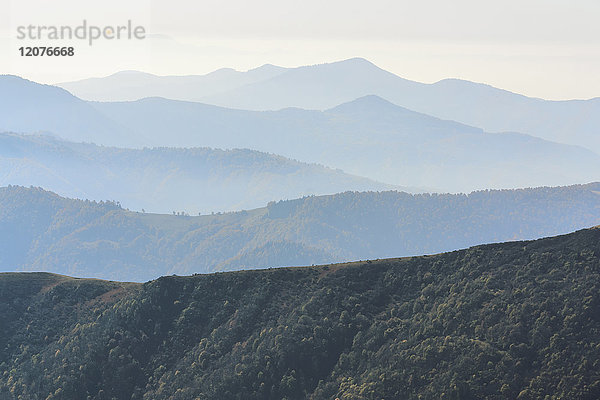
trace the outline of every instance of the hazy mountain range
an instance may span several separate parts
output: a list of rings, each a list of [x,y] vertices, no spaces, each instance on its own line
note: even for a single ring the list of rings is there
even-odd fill
[[[200,102],[207,96],[216,95],[224,91],[233,90],[245,85],[268,80],[288,70],[286,68],[269,65],[264,66],[245,72],[241,72],[228,68],[223,68],[205,75],[175,76],[158,76],[136,71],[123,71],[104,78],[92,78],[79,81],[57,84],[56,86],[62,87],[84,100],[103,101],[128,101],[137,100],[148,97],[162,97],[172,99]]]
[[[466,195],[414,195],[398,192],[352,192],[271,203],[266,207],[249,211],[191,217],[129,212],[115,204],[66,199],[46,191],[12,186],[0,189],[0,271],[47,271],[76,276],[139,281],[175,273],[184,274],[229,270],[313,264],[437,253],[484,243],[535,238],[563,233],[600,224],[600,183],[581,186],[477,192]]]
[[[273,153],[300,160],[319,163],[390,184],[436,188],[440,190],[454,192],[490,188],[525,187],[544,185],[562,185],[597,180],[600,169],[600,156],[582,148],[557,144],[521,134],[488,134],[479,129],[413,112],[394,105],[376,96],[367,96],[323,112],[289,109],[273,112],[252,112],[227,109],[195,103],[153,98],[133,102],[111,103],[92,103],[101,113],[134,133],[130,136],[155,145],[163,145],[168,142],[184,147],[202,144],[218,148],[245,147]]]
[[[407,80],[381,69],[364,59],[357,58],[339,62],[294,68],[281,68],[268,65],[243,73],[231,70],[220,70],[204,76],[162,77],[135,72],[121,73],[107,77],[59,84],[83,99],[104,101],[133,100],[155,96],[180,100],[195,101],[227,107],[251,110],[276,110],[288,107],[325,110],[367,95],[377,95],[400,106],[440,118],[452,120],[478,127],[490,132],[522,132],[557,142],[580,145],[600,153],[600,98],[587,100],[551,101],[523,96],[483,84],[456,79],[447,79],[431,84],[426,84]]]
[[[74,138],[78,141],[93,141],[99,137],[108,142],[117,141],[121,143],[127,142],[127,131],[106,117],[100,114],[89,104],[75,97],[63,89],[48,85],[43,85],[10,75],[0,75],[0,132],[19,132],[26,133],[49,132],[59,135],[65,138]]]
[[[72,141],[89,141],[104,145],[142,147],[147,146],[237,148],[247,148],[281,155],[285,157],[341,169],[348,173],[395,185],[431,188],[442,191],[461,192],[487,188],[506,188],[583,183],[597,180],[600,169],[600,156],[580,147],[562,145],[518,133],[489,134],[477,128],[416,113],[374,96],[367,96],[325,111],[290,109],[268,112],[234,110],[198,103],[152,98],[131,102],[101,103],[97,102],[87,103],[58,88],[40,85],[14,77],[2,77],[1,81],[13,91],[2,92],[3,107],[0,111],[0,129],[18,132],[48,131]]]
[[[272,200],[290,199],[317,194],[331,194],[349,190],[360,191],[397,189],[392,186],[353,176],[315,164],[306,164],[274,155],[248,150],[218,150],[207,148],[181,148],[123,149],[62,141],[48,136],[7,134],[0,134],[0,185],[38,186],[71,197],[95,200],[118,199],[125,208],[166,213],[173,211],[193,214],[210,212],[238,210],[262,207]]]

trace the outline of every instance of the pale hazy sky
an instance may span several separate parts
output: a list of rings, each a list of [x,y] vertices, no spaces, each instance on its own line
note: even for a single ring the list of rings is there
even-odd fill
[[[353,57],[364,57],[381,67],[408,79],[427,82],[453,77],[486,83],[523,94],[552,99],[588,98],[600,96],[600,0],[453,0],[390,1],[322,0],[286,1],[278,0],[202,0],[198,1],[184,0],[106,0],[102,1],[70,0],[0,0],[0,72],[20,75],[37,81],[50,83],[111,74],[120,70],[139,70],[162,75],[187,74],[203,74],[222,67],[245,70],[269,63],[289,67],[335,61]],[[73,42],[77,55],[72,58],[28,58],[19,56],[17,47],[43,44],[37,41],[20,41],[16,39],[16,27],[22,25],[80,25],[83,19],[94,25],[120,25],[131,19],[135,25],[144,25],[149,35],[145,41],[101,41],[91,47],[81,42]]]

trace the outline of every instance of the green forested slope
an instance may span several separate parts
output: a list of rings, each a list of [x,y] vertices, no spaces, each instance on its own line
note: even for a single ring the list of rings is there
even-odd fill
[[[591,229],[564,236],[534,241],[486,245],[441,255],[324,266],[224,273],[186,277],[166,277],[144,284],[127,284],[75,279],[46,274],[1,274],[0,398],[47,399],[475,399],[487,398],[552,399],[597,399],[600,394],[600,229]]]
[[[284,266],[295,266],[438,253],[485,243],[537,238],[565,233],[600,224],[600,183],[567,187],[475,192],[468,195],[414,195],[398,192],[352,192],[273,203],[264,208],[244,212],[209,215],[197,217],[135,213],[120,209],[116,203],[97,203],[65,199],[43,190],[18,187],[0,188],[0,271],[46,271],[74,276],[121,280],[146,281],[163,275]]]

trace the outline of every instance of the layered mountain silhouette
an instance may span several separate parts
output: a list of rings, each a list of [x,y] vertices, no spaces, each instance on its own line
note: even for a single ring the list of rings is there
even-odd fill
[[[159,96],[181,100],[199,101],[226,107],[253,110],[276,110],[288,107],[324,110],[366,95],[378,95],[400,106],[440,118],[454,120],[492,132],[522,132],[553,141],[584,146],[600,154],[600,99],[563,101],[549,101],[524,96],[482,84],[456,79],[447,79],[431,84],[426,84],[407,80],[381,69],[364,59],[355,58],[338,62],[287,69],[270,66],[262,67],[270,71],[259,78],[256,70],[246,71],[247,79],[228,79],[228,85],[221,85],[222,90],[218,92],[220,74],[216,73],[198,77],[154,77],[152,81],[144,81],[143,85],[131,85],[125,76],[112,77],[61,84],[75,94],[89,100],[129,100],[152,96]],[[173,79],[186,80],[188,84],[178,84],[179,89],[169,92],[162,89],[162,84]],[[131,81],[138,79],[140,72],[132,75]],[[212,83],[198,86],[195,81]]]
[[[173,99],[192,101],[199,101],[206,96],[219,94],[224,91],[236,89],[242,86],[266,80],[286,71],[286,68],[269,65],[264,66],[245,72],[241,72],[228,68],[224,68],[205,75],[177,76],[159,76],[136,71],[122,71],[105,78],[94,78],[56,85],[73,93],[84,100],[105,101],[127,101],[136,100],[147,97],[163,97]]]
[[[201,216],[164,215],[130,212],[111,202],[98,203],[64,198],[41,189],[14,187],[0,188],[0,271],[46,271],[83,277],[141,281],[171,274],[184,274],[284,266],[294,266],[437,253],[484,243],[536,238],[563,233],[600,224],[600,183],[579,186],[478,192],[467,195],[412,195],[400,192],[360,193],[352,192],[271,203],[266,207],[249,211]]]
[[[442,120],[399,107],[376,96],[367,96],[325,111],[310,111],[293,108],[272,112],[256,112],[228,109],[196,103],[153,98],[132,102],[106,103],[91,103],[99,112],[130,130],[140,142],[161,145],[172,143],[182,147],[204,145],[220,148],[244,147],[269,152],[304,161],[318,163],[341,169],[346,172],[397,185],[435,188],[442,191],[463,192],[486,188],[508,188],[579,183],[597,180],[600,169],[600,158],[597,154],[579,147],[563,145],[516,133],[490,134],[479,129],[454,122]]]
[[[0,75],[0,131],[7,131],[29,133],[35,133],[42,132],[58,134],[66,138],[72,138],[76,137],[78,141],[94,141],[117,142],[121,144],[133,144],[128,142],[127,131],[108,118],[100,114],[91,106],[63,89],[53,86],[39,84],[13,75]]]
[[[318,165],[302,163],[279,156],[248,150],[218,150],[207,148],[167,148],[125,149],[62,141],[48,136],[27,136],[15,134],[0,134],[0,185],[30,185],[43,187],[71,197],[100,200],[105,199],[118,199],[127,208],[165,213],[173,211],[193,214],[211,212],[248,209],[265,206],[271,200],[289,199],[316,194],[331,194],[348,190],[389,190],[397,187],[350,175]]]
[[[600,268],[600,100],[546,101],[452,78],[431,84],[409,81],[358,58],[334,63],[294,68],[267,65],[243,73],[225,68],[203,76],[158,76],[132,71],[50,87],[13,76],[0,77],[0,399],[241,399],[349,399],[600,398]],[[568,235],[525,241],[577,231]]]
[[[600,169],[600,156],[583,148],[558,144],[526,135],[513,133],[491,134],[473,127],[420,114],[395,105],[377,96],[366,96],[324,111],[313,111],[294,108],[264,112],[229,109],[200,103],[151,98],[130,102],[84,102],[61,89],[40,85],[13,77],[2,77],[14,86],[10,92],[1,92],[5,106],[0,112],[0,129],[21,132],[45,130],[68,140],[77,142],[86,141],[108,146],[131,147],[207,147],[228,149],[247,148],[281,155],[285,157],[341,169],[352,174],[395,185],[431,188],[442,191],[463,192],[487,188],[507,188],[582,183],[597,180]]]

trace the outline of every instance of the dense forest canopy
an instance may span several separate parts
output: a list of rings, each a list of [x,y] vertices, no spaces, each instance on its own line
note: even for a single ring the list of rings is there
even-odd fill
[[[46,271],[82,277],[94,277],[116,280],[144,281],[164,275],[285,266],[293,266],[438,253],[485,243],[537,238],[565,233],[600,224],[600,183],[566,187],[474,192],[468,195],[432,194],[415,195],[399,192],[348,192],[330,196],[319,196],[271,203],[266,207],[249,211],[200,216],[144,214],[124,210],[115,202],[103,203],[66,199],[41,189],[17,187],[0,188],[0,271]]]
[[[600,395],[600,229],[590,229],[563,236],[533,241],[486,245],[439,255],[300,268],[288,268],[163,278],[140,285],[72,278],[44,273],[0,273],[0,397],[4,399],[119,399],[185,400],[192,399],[483,399],[598,399]]]

